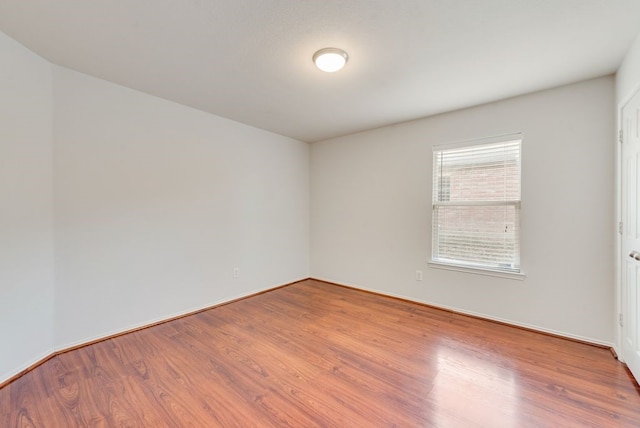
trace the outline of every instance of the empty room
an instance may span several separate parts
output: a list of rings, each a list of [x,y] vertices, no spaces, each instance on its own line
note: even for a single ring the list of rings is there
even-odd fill
[[[0,0],[0,427],[640,427],[640,150],[640,0],[263,0]]]

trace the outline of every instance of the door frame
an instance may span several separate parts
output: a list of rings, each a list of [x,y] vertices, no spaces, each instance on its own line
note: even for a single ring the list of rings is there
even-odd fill
[[[622,110],[640,90],[640,82],[617,104],[616,112],[615,153],[615,217],[616,221],[614,230],[615,236],[614,255],[615,261],[614,266],[616,291],[614,320],[615,326],[614,351],[618,359],[624,363],[622,342],[623,338],[623,327],[620,322],[620,317],[624,314],[623,307],[623,297],[622,270],[623,266],[621,261],[622,251],[622,235],[619,231],[619,225],[622,221],[622,143],[620,136],[623,128],[622,115]]]

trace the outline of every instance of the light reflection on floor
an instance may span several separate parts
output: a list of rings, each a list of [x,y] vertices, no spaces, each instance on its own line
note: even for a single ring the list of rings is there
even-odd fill
[[[462,352],[455,349],[467,347],[462,343],[441,343],[436,351],[438,370],[430,396],[433,402],[434,413],[432,421],[437,427],[486,427],[499,428],[518,427],[523,425],[520,421],[518,384],[516,374],[507,366],[503,366],[486,359],[486,349],[483,359],[469,356],[469,349]],[[464,404],[464,414],[459,413],[461,400]]]

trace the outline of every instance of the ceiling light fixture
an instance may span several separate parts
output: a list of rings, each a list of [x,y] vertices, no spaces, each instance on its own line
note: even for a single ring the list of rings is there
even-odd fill
[[[325,48],[317,51],[313,56],[313,61],[320,70],[327,72],[336,72],[343,68],[349,58],[346,52],[337,48]]]

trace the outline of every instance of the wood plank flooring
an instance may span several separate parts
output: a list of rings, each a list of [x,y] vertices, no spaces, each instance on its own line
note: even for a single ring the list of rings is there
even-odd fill
[[[640,388],[607,350],[334,285],[309,280],[57,356],[0,390],[0,427],[395,427],[640,427]]]

